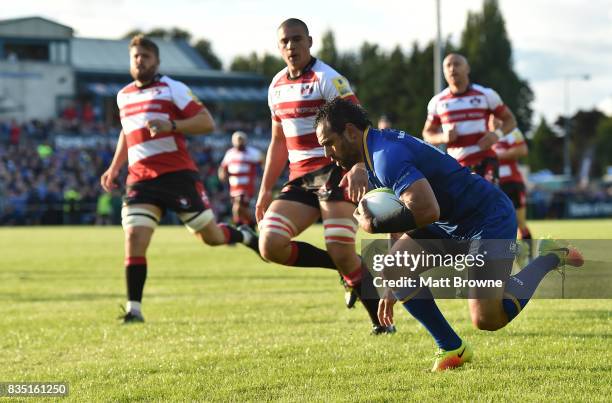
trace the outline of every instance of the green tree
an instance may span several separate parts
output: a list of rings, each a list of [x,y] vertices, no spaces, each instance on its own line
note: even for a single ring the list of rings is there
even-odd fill
[[[144,34],[144,31],[139,28],[137,28],[129,31],[120,38],[123,39],[130,39],[137,35],[142,34]]]
[[[572,172],[577,173],[583,160],[588,156],[593,154],[593,150],[596,144],[598,127],[601,121],[605,119],[605,115],[599,111],[595,110],[589,111],[578,111],[575,115],[571,117],[569,122],[570,132],[570,153],[572,168]],[[592,169],[595,172],[602,172],[602,166],[599,159],[595,159]],[[565,119],[559,118],[556,123],[562,130],[565,130]]]
[[[265,53],[260,57],[254,52],[253,52],[247,56],[238,56],[233,59],[230,65],[230,71],[241,72],[251,72],[261,74],[269,81],[281,70],[286,66],[282,58]]]
[[[607,166],[612,166],[612,117],[601,119],[597,127],[595,143],[596,145],[596,157],[598,162],[603,169],[601,170],[605,172]]]
[[[318,54],[317,57],[334,68],[338,65],[339,57],[336,47],[335,40],[333,32],[330,30],[324,33],[322,38],[322,42],[321,49]]]
[[[530,143],[530,148],[528,156],[529,166],[533,172],[545,169],[549,169],[556,173],[562,173],[563,157],[563,139],[556,136],[551,127],[547,124],[546,120],[542,117],[538,126],[534,132],[533,137]]]
[[[194,48],[198,53],[207,63],[212,69],[217,70],[222,70],[222,63],[220,59],[216,55],[212,49],[212,45],[211,42],[205,39],[200,39],[195,43]]]
[[[519,127],[524,131],[529,130],[533,111],[530,105],[534,98],[533,93],[526,80],[519,78],[513,68],[512,47],[507,35],[504,19],[499,8],[497,0],[484,0],[482,12],[469,13],[465,28],[462,34],[459,51],[467,57],[471,67],[471,79],[475,82],[495,89],[514,113],[517,119]]]

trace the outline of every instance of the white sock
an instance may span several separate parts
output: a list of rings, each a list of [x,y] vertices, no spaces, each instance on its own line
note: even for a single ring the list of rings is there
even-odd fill
[[[252,238],[252,234],[249,232],[245,230],[241,230],[240,232],[241,232],[243,236],[243,240],[242,243],[244,244],[248,244],[251,242]]]
[[[141,303],[136,301],[128,301],[126,305],[126,311],[129,312],[136,313],[140,313],[141,311]]]

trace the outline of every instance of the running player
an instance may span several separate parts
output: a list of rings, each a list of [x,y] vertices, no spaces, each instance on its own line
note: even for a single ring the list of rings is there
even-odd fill
[[[518,227],[518,234],[520,238],[525,241],[532,258],[533,252],[532,235],[527,225],[526,214],[526,189],[523,177],[518,167],[518,159],[524,157],[528,154],[528,148],[522,133],[517,127],[510,133],[499,140],[493,147],[499,160],[499,185],[503,192],[509,197],[513,204],[516,212]]]
[[[255,221],[252,213],[250,209],[250,203],[254,196],[257,172],[263,161],[262,153],[258,149],[247,144],[247,134],[241,131],[237,131],[232,136],[232,145],[234,146],[227,151],[222,161],[218,171],[219,178],[223,181],[227,180],[229,183],[230,196],[232,199],[232,214],[234,223],[239,226],[246,225],[254,229]]]
[[[269,88],[269,104],[272,115],[272,138],[268,150],[262,181],[256,206],[256,215],[260,231],[259,243],[261,254],[266,260],[289,266],[300,267],[320,267],[339,271],[346,282],[358,295],[374,295],[372,279],[355,250],[357,226],[352,214],[356,206],[350,200],[357,200],[366,191],[367,179],[357,184],[351,182],[356,171],[364,170],[363,165],[354,167],[348,174],[325,157],[323,148],[319,146],[313,126],[314,118],[318,107],[338,96],[351,102],[358,102],[347,80],[326,64],[311,55],[312,40],[305,22],[292,18],[283,22],[277,30],[279,50],[287,66],[274,77]],[[321,218],[323,222],[326,250],[320,249],[310,244],[291,240]],[[371,318],[374,334],[385,333],[395,329],[380,326],[377,317],[378,299],[360,298]],[[279,196],[273,201],[272,190],[289,159],[289,181],[283,188]]]
[[[517,316],[529,301],[543,277],[550,271],[566,263],[575,266],[582,266],[582,257],[577,250],[559,242],[549,241],[541,243],[540,256],[515,275],[509,277],[514,257],[512,246],[516,238],[517,224],[511,202],[497,187],[459,165],[456,160],[429,144],[402,131],[373,129],[364,110],[359,106],[338,98],[320,109],[316,117],[316,130],[318,141],[324,148],[325,154],[346,170],[365,160],[371,183],[375,186],[391,188],[404,204],[398,213],[383,219],[372,217],[363,199],[356,211],[360,226],[368,232],[375,233],[405,232],[391,250],[390,256],[399,251],[417,255],[423,252],[439,253],[440,242],[431,250],[431,239],[463,241],[465,253],[479,253],[484,256],[484,266],[475,270],[477,278],[500,280],[501,286],[470,294],[469,306],[473,324],[479,329],[494,331],[504,327]],[[472,348],[456,334],[439,310],[429,288],[417,285],[396,288],[381,301],[379,314],[382,325],[393,324],[393,306],[398,298],[407,310],[429,331],[440,349],[432,370],[437,371],[459,366],[472,359]],[[407,271],[415,276],[432,267],[422,264]],[[447,248],[448,242],[441,244],[443,254],[458,252]],[[384,272],[385,277],[398,276],[394,270]]]
[[[184,135],[194,135],[208,133],[214,130],[214,121],[207,110],[184,84],[158,73],[160,60],[158,47],[153,41],[141,35],[136,35],[129,44],[130,73],[135,81],[120,90],[117,97],[122,127],[114,157],[108,169],[101,177],[101,186],[108,192],[118,187],[115,182],[123,165],[128,162],[127,187],[122,210],[122,223],[125,234],[125,264],[128,300],[123,318],[124,323],[144,321],[141,308],[142,295],[147,275],[147,265],[146,252],[155,229],[167,209],[174,210],[187,229],[205,243],[212,246],[242,242],[257,251],[256,239],[247,231],[240,231],[230,226],[216,223],[205,192],[197,173],[197,168],[187,152]]]
[[[428,104],[428,116],[422,132],[423,139],[433,145],[445,144],[447,153],[453,157],[463,166],[469,167],[472,171],[492,182],[497,183],[498,173],[498,163],[496,154],[491,147],[502,137],[516,128],[516,121],[513,114],[494,90],[470,82],[469,76],[470,68],[467,60],[461,55],[452,52],[443,61],[444,76],[449,86],[440,93],[434,96]],[[489,115],[492,114],[502,122],[499,129],[492,131],[488,130]]]

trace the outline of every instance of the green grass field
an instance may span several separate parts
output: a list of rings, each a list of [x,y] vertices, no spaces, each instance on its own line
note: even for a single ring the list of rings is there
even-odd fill
[[[70,385],[69,401],[179,400],[402,401],[609,401],[612,394],[612,300],[533,300],[519,318],[506,328],[492,334],[471,328],[466,301],[441,300],[440,307],[457,330],[475,349],[474,361],[462,369],[439,374],[427,373],[433,361],[434,343],[421,326],[400,307],[396,307],[398,334],[372,338],[364,309],[344,309],[343,292],[335,273],[323,270],[299,270],[263,263],[243,246],[211,248],[199,244],[181,227],[161,227],[156,234],[148,255],[149,273],[143,307],[147,324],[122,326],[116,319],[124,302],[123,242],[121,228],[0,228],[0,381],[67,381]],[[612,239],[612,221],[532,222],[533,234],[571,238]],[[321,227],[313,227],[301,237],[322,246]]]

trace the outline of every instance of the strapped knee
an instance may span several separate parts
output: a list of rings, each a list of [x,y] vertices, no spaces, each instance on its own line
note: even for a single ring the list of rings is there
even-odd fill
[[[280,214],[272,212],[267,212],[262,220],[259,224],[259,230],[261,234],[266,233],[274,233],[282,236],[286,238],[290,239],[297,235],[297,230],[295,226],[290,219]]]
[[[178,213],[179,218],[187,229],[190,232],[194,234],[202,230],[215,217],[211,209],[207,209],[199,212],[186,212]]]
[[[324,227],[324,235],[326,243],[331,243],[354,244],[356,239],[357,225],[352,219],[344,218],[346,219],[327,219],[323,221]]]
[[[122,219],[122,225],[125,231],[126,230],[133,227],[142,226],[151,228],[155,229],[160,219],[155,212],[144,208],[127,205],[122,207],[121,213]]]

